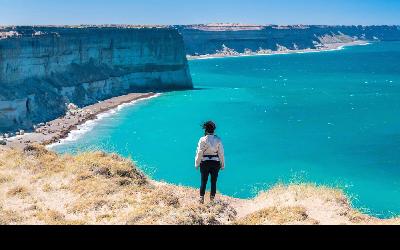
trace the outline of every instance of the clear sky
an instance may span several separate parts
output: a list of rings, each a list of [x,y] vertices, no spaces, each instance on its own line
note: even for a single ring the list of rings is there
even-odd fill
[[[259,24],[359,24],[363,25],[378,24],[400,24],[400,0],[259,0],[132,0],[0,0],[0,25],[45,24],[188,24],[218,22],[233,22]]]

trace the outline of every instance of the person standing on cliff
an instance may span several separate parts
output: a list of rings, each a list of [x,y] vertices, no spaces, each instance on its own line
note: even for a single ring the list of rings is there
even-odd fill
[[[200,203],[204,205],[204,198],[208,181],[209,176],[211,175],[211,195],[210,199],[212,203],[216,197],[218,175],[220,170],[224,170],[225,168],[224,148],[221,140],[218,136],[214,134],[216,129],[215,123],[211,121],[203,123],[203,128],[205,131],[205,136],[200,139],[197,148],[195,160],[195,165],[196,169],[200,168],[201,176],[200,199]]]

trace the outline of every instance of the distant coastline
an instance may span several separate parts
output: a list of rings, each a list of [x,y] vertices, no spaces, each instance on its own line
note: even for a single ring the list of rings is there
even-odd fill
[[[40,144],[51,148],[52,146],[57,145],[66,141],[73,140],[80,136],[89,130],[91,126],[88,123],[102,118],[103,116],[124,105],[135,103],[138,101],[156,97],[160,94],[153,93],[132,93],[130,94],[116,97],[76,110],[74,115],[67,115],[43,124],[32,133],[28,133],[12,137],[7,139],[7,145],[3,147],[24,149],[27,145],[34,144]],[[188,56],[188,60],[199,60],[223,58],[259,56],[265,56],[289,54],[294,54],[311,53],[331,51],[341,50],[345,47],[352,46],[368,45],[371,42],[360,40],[346,43],[337,43],[325,45],[323,48],[315,49],[288,50],[278,51],[271,51],[268,53],[240,53],[234,52],[231,54],[224,54],[218,53],[210,55]]]
[[[287,50],[269,51],[252,52],[244,53],[240,53],[235,51],[231,51],[228,53],[219,53],[204,55],[192,56],[194,55],[188,55],[187,58],[189,60],[200,60],[220,58],[244,57],[253,56],[267,56],[276,55],[295,54],[312,53],[332,51],[340,50],[344,48],[344,47],[355,46],[367,45],[371,44],[371,41],[358,40],[346,43],[339,43],[325,44],[324,47],[319,48],[315,49],[303,49],[293,50],[285,49]]]

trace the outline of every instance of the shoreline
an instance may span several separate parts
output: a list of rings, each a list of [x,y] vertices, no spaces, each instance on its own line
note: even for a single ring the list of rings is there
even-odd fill
[[[158,96],[160,94],[151,92],[149,93],[132,93],[125,95],[115,97],[90,105],[84,107],[80,109],[76,108],[68,111],[66,115],[45,123],[45,125],[36,129],[34,132],[24,134],[13,137],[7,139],[6,145],[1,145],[0,148],[23,149],[28,145],[37,144],[50,147],[55,144],[57,144],[68,138],[74,131],[80,131],[82,127],[88,122],[99,119],[99,116],[125,105],[133,104],[139,101],[144,100]]]
[[[0,145],[0,148],[17,148],[22,149],[31,144],[40,144],[51,148],[54,145],[61,143],[71,137],[71,133],[73,137],[75,132],[82,134],[86,132],[80,133],[87,122],[102,119],[99,116],[119,107],[120,106],[126,104],[134,103],[138,101],[158,96],[160,94],[154,93],[131,93],[126,95],[114,97],[76,110],[74,115],[66,115],[45,123],[45,125],[36,129],[35,132],[27,133],[9,138],[6,141],[6,145]],[[260,53],[254,52],[250,54],[241,53],[233,54],[218,54],[194,56],[188,56],[188,60],[199,60],[223,58],[248,57],[253,56],[266,56],[292,54],[314,53],[340,50],[348,46],[358,46],[371,44],[371,42],[359,40],[347,43],[336,43],[327,45],[320,49],[285,50],[283,51],[272,51],[268,53]]]
[[[148,97],[141,97],[131,101],[123,103],[104,111],[99,112],[94,119],[87,120],[83,123],[78,125],[68,133],[66,137],[60,139],[56,142],[44,145],[47,149],[52,150],[53,147],[68,142],[77,140],[88,132],[92,130],[98,122],[105,118],[113,115],[122,109],[126,107],[136,105],[139,101],[143,101],[158,97],[162,94],[156,93]]]
[[[293,54],[299,54],[312,53],[325,52],[342,50],[346,47],[355,46],[362,46],[369,45],[372,43],[369,41],[358,40],[353,42],[345,43],[340,43],[326,44],[323,48],[317,49],[310,49],[288,50],[279,51],[261,52],[244,53],[226,54],[221,54],[215,53],[217,54],[202,55],[196,56],[188,55],[187,58],[189,61],[196,60],[204,60],[208,59],[227,58],[245,57],[260,56],[284,55]]]

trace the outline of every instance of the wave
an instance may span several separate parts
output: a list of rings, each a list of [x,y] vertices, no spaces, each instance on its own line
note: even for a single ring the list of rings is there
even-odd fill
[[[217,59],[228,58],[247,57],[268,56],[283,55],[294,54],[298,54],[317,53],[324,52],[337,51],[345,49],[345,47],[360,46],[364,46],[372,44],[368,42],[364,42],[366,43],[352,44],[345,44],[336,48],[332,48],[320,50],[308,50],[310,51],[305,50],[301,50],[297,51],[293,50],[285,52],[277,52],[266,54],[245,54],[235,55],[219,56],[213,55],[201,57],[193,58],[188,59],[190,60],[200,60]]]
[[[51,144],[46,146],[47,149],[51,149],[57,146],[76,141],[81,138],[87,133],[91,131],[94,128],[104,119],[112,116],[117,114],[117,113],[123,109],[134,105],[140,102],[145,101],[161,96],[161,94],[157,94],[150,97],[144,98],[127,103],[121,104],[117,106],[117,107],[104,112],[97,115],[95,119],[86,121],[84,124],[78,125],[76,129],[70,131],[67,137],[63,139],[56,143]]]

